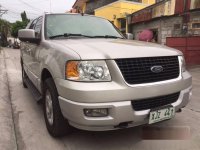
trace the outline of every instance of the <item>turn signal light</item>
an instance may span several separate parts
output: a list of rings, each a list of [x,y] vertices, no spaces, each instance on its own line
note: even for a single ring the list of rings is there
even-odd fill
[[[73,79],[78,79],[79,77],[78,66],[78,62],[76,61],[69,61],[66,65],[66,78],[70,79],[68,78]]]

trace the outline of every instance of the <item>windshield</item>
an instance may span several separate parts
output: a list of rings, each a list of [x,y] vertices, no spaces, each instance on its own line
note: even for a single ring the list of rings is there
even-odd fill
[[[116,37],[123,38],[122,34],[114,27],[114,25],[107,20],[101,18],[85,15],[73,15],[58,14],[54,15],[47,15],[46,20],[45,28],[45,32],[46,38],[49,38],[57,36],[60,37],[57,35],[84,35],[84,37],[104,37]]]

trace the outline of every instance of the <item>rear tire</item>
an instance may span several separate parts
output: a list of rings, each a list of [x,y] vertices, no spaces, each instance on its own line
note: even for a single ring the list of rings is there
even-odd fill
[[[43,108],[45,121],[48,132],[54,137],[58,137],[63,136],[70,132],[71,130],[71,128],[67,121],[63,116],[60,107],[58,99],[58,95],[56,87],[54,82],[52,78],[49,78],[45,81],[44,86],[44,99]]]
[[[27,79],[27,75],[25,71],[24,72],[23,63],[21,67],[22,67],[22,79],[23,87],[26,88],[27,88],[27,86],[24,80],[25,80],[26,77]]]

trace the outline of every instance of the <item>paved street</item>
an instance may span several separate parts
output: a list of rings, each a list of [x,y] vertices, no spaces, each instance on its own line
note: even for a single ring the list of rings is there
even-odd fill
[[[41,105],[38,105],[32,96],[28,89],[24,89],[22,85],[21,78],[20,55],[19,50],[5,49],[0,53],[0,149],[3,150],[72,150],[190,150],[200,150],[200,71],[200,66],[191,68],[189,69],[193,76],[193,94],[191,102],[188,105],[181,113],[177,113],[175,119],[150,126],[153,127],[159,127],[158,132],[162,133],[161,128],[168,128],[170,134],[170,127],[177,129],[183,129],[183,131],[190,131],[190,136],[182,140],[178,139],[174,140],[144,140],[141,135],[143,131],[143,127],[137,127],[123,130],[104,132],[92,132],[77,130],[75,130],[72,134],[62,138],[56,139],[52,138],[48,133],[46,129]],[[174,130],[174,134],[180,134],[178,130]]]

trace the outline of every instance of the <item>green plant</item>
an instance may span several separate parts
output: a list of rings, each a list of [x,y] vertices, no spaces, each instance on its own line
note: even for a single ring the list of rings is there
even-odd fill
[[[7,46],[7,37],[10,32],[11,25],[10,24],[8,21],[1,19],[0,20],[0,46]]]
[[[21,15],[22,21],[17,21],[14,23],[12,25],[11,35],[15,38],[19,37],[18,36],[18,30],[26,28],[26,27],[30,20],[28,19],[25,11],[21,13]]]

